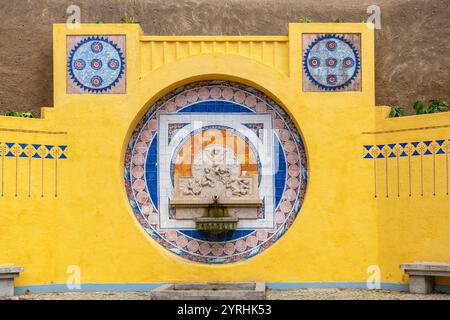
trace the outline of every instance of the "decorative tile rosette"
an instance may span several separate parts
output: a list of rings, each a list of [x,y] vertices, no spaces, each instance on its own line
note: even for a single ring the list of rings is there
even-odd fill
[[[203,81],[181,87],[157,101],[141,119],[131,136],[125,156],[125,184],[128,197],[136,218],[147,233],[162,246],[174,253],[189,260],[204,263],[229,263],[247,259],[265,250],[281,237],[293,223],[303,203],[307,181],[307,162],[304,146],[300,135],[295,125],[287,113],[271,99],[256,89],[236,83],[221,81]],[[161,113],[178,113],[188,109],[195,112],[195,107],[206,101],[228,101],[240,107],[232,112],[269,113],[273,114],[274,134],[278,141],[280,161],[281,165],[275,177],[278,182],[275,207],[273,228],[250,230],[237,230],[220,239],[209,238],[199,232],[188,232],[187,230],[163,229],[159,227],[159,218],[157,190],[158,180],[157,174],[153,174],[153,168],[157,167],[155,141],[158,134],[157,116]],[[200,110],[196,112],[215,112],[226,113],[230,110]]]
[[[90,36],[78,41],[69,52],[67,65],[68,67],[68,75],[75,85],[85,91],[92,93],[100,93],[109,91],[112,88],[124,77],[125,61],[124,55],[119,46],[107,37],[101,36]]]
[[[342,35],[329,34],[319,36],[313,40],[305,50],[303,58],[303,68],[307,77],[314,85],[323,90],[332,91],[343,89],[349,86],[355,79],[360,71],[360,56],[357,47],[350,41]]]

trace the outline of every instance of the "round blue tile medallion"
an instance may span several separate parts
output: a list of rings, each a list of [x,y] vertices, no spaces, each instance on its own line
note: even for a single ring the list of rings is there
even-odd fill
[[[332,91],[342,89],[350,85],[358,75],[360,68],[360,58],[358,50],[348,39],[341,35],[327,34],[318,37],[312,41],[305,51],[303,59],[303,63],[304,71],[307,77],[314,85],[323,90]]]
[[[87,92],[96,93],[105,92],[109,90],[117,84],[124,74],[125,59],[121,49],[113,42],[106,37],[92,36],[79,41],[69,53],[68,62],[68,73],[75,85]]]

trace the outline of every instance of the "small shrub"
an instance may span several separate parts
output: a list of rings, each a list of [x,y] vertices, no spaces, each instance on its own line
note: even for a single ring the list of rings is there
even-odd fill
[[[335,23],[344,23],[345,22],[343,18],[339,17],[335,20]]]
[[[429,113],[433,113],[442,112],[448,110],[450,107],[449,102],[448,102],[444,100],[430,100],[430,104],[428,107],[428,109]]]
[[[416,112],[416,114],[420,115],[421,114],[426,114],[442,112],[448,110],[450,107],[449,103],[445,100],[441,100],[433,99],[435,100],[430,100],[430,103],[427,107],[425,104],[418,100],[414,102],[413,107]]]
[[[416,112],[416,114],[424,114],[428,113],[427,111],[427,107],[420,101],[418,100],[414,102],[413,107],[413,108]]]
[[[306,17],[300,17],[302,18],[298,18],[297,21],[297,22],[302,23],[310,23],[314,22],[314,20]]]
[[[391,106],[391,109],[389,115],[390,118],[399,117],[404,116],[405,113],[403,108],[399,106]]]
[[[19,117],[29,118],[33,118],[34,117],[32,113],[33,112],[25,112],[13,111],[9,111],[5,113],[6,116]]]
[[[141,23],[133,17],[128,17],[126,13],[124,16],[124,17],[121,18],[120,22],[123,23],[134,24]]]

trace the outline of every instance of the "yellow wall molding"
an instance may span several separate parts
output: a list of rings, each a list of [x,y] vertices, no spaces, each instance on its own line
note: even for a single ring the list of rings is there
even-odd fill
[[[220,53],[237,55],[254,60],[273,68],[282,73],[287,75],[289,71],[288,61],[289,49],[287,36],[250,36],[246,37],[236,36],[186,36],[182,37],[178,36],[167,37],[153,36],[141,36],[141,73],[144,75],[166,64],[189,56]]]

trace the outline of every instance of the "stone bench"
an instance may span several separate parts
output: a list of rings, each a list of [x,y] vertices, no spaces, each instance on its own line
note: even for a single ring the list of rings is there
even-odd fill
[[[24,269],[23,267],[15,266],[0,266],[0,297],[9,297],[14,295],[14,278],[19,276],[19,273],[23,271]]]
[[[400,268],[404,270],[409,276],[409,291],[412,293],[425,294],[429,293],[433,291],[434,281],[434,277],[439,276],[445,277],[450,276],[450,263],[434,262],[414,262],[412,263],[400,264]]]

